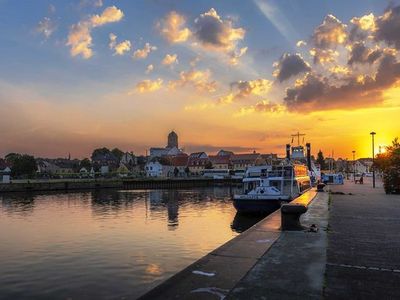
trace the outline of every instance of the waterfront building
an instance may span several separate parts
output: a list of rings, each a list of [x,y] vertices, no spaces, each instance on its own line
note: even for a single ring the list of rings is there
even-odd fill
[[[160,163],[159,161],[155,160],[156,161],[151,161],[146,164],[145,167],[146,176],[149,177],[167,177],[173,173],[173,167],[169,165],[165,165]]]
[[[121,163],[128,167],[129,169],[136,165],[137,165],[137,159],[135,155],[131,152],[125,152],[122,156],[120,161],[120,165]]]
[[[208,156],[205,152],[194,152],[196,153],[191,153],[188,159],[188,167],[190,171],[191,174],[197,175],[201,175],[205,168],[209,165],[211,165],[211,163]]]
[[[186,173],[186,169],[188,164],[188,160],[189,158],[187,154],[184,153],[173,156],[170,156],[169,158],[171,165],[173,168],[173,174],[171,174],[171,176],[175,176],[175,169],[177,169],[177,176],[179,177],[183,177],[187,175]]]
[[[216,169],[230,169],[232,168],[231,159],[230,160],[231,155],[217,155],[219,154],[212,156],[210,154],[209,158],[213,168]]]
[[[231,161],[233,168],[233,170],[238,171],[244,171],[249,167],[265,164],[266,163],[259,153],[253,153],[249,154],[235,154],[231,156]]]

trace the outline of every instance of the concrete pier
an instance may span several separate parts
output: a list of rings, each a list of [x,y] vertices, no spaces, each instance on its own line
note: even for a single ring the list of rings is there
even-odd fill
[[[281,215],[279,210],[264,219],[240,235],[204,257],[146,294],[140,299],[324,299],[400,299],[400,195],[386,195],[380,185],[375,190],[367,179],[364,186],[348,181],[343,185],[326,187],[330,192],[318,193],[301,219],[301,223],[306,229],[302,231],[280,231]],[[319,230],[306,230],[312,226]]]

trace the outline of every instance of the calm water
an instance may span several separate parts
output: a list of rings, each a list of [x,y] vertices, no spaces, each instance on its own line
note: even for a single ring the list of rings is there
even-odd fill
[[[258,220],[237,216],[229,196],[233,191],[228,188],[205,188],[185,190],[156,190],[148,191],[112,190],[97,192],[61,193],[30,195],[12,194],[0,196],[0,299],[108,299],[135,298],[252,225]]]

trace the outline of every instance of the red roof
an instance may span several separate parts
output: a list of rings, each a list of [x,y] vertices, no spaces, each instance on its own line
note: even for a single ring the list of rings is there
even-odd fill
[[[172,156],[169,158],[172,166],[178,167],[179,166],[187,166],[188,162],[188,156],[189,155],[184,154],[173,156]]]
[[[260,154],[256,153],[253,153],[249,154],[235,154],[231,156],[231,160],[233,163],[238,162],[253,162],[260,157]]]
[[[214,164],[230,164],[230,156],[226,155],[223,156],[219,155],[215,155],[213,156],[209,156],[209,158],[213,165]]]

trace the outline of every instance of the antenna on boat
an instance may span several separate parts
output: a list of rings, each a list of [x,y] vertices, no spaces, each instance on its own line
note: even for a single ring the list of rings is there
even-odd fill
[[[304,136],[307,134],[303,134],[299,132],[295,133],[297,134],[293,134],[291,135],[292,139],[292,143],[293,143],[293,139],[296,137],[298,142],[298,146],[300,146],[300,138],[302,135],[303,139],[303,144],[304,142]]]

